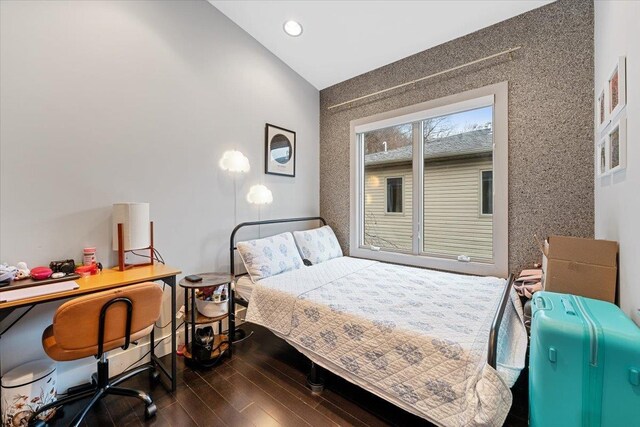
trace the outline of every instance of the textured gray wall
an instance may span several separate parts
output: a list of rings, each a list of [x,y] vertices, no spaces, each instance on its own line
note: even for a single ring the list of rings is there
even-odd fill
[[[320,212],[334,228],[343,247],[347,248],[349,242],[350,188],[350,121],[356,119],[503,81],[509,81],[509,268],[513,271],[541,258],[532,234],[544,235],[557,234],[592,237],[594,225],[593,164],[593,2],[561,0],[551,4],[401,60],[323,90],[320,94]],[[413,88],[398,91],[328,111],[328,106],[465,63],[516,46],[523,46],[511,60],[498,59],[418,84]]]

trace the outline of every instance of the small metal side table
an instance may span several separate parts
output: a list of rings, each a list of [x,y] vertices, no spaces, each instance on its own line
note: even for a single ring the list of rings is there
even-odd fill
[[[222,334],[222,321],[228,317],[232,307],[231,288],[231,284],[233,280],[233,276],[227,273],[204,273],[196,275],[202,278],[202,281],[196,282],[191,282],[183,278],[179,283],[180,287],[184,288],[185,292],[184,300],[185,308],[185,346],[183,352],[186,363],[195,367],[211,367],[220,359],[223,354],[231,355],[228,335]],[[197,311],[196,304],[196,290],[204,288],[215,288],[228,285],[227,294],[227,313],[216,317],[207,317]],[[195,340],[197,325],[208,324],[217,323],[218,332],[214,337],[214,341],[212,345],[211,359],[211,363],[198,363],[192,356],[192,343],[189,342],[189,325],[191,329],[191,338]]]

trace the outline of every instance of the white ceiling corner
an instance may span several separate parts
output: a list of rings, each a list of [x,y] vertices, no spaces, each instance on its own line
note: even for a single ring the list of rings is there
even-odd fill
[[[217,0],[207,0],[319,90],[413,54],[465,35],[549,3],[549,0],[428,0],[419,1],[397,0],[362,1],[346,0],[342,1],[302,0],[237,0],[233,1]],[[290,37],[283,32],[283,23],[291,18],[302,24],[304,31],[300,37]]]

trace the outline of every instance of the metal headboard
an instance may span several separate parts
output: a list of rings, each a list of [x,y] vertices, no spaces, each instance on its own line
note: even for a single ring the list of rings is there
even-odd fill
[[[233,230],[230,236],[230,244],[229,248],[230,254],[230,274],[235,278],[235,252],[237,249],[235,239],[237,233],[240,229],[248,227],[283,223],[298,222],[319,221],[324,225],[328,225],[324,217],[316,216],[314,217],[304,217],[268,220],[244,222],[237,225]],[[232,343],[244,340],[245,338],[245,333],[240,329],[236,331],[235,324],[235,306],[236,304],[234,287],[232,286],[229,293],[231,306],[229,317],[229,338]],[[236,341],[235,337],[237,331],[241,337]],[[229,355],[231,355],[232,349],[232,345],[229,348]],[[237,303],[246,307],[246,303],[243,304],[239,302]]]
[[[324,217],[316,216],[314,217],[304,217],[280,219],[245,222],[238,224],[233,230],[230,237],[230,273],[235,276],[235,250],[237,249],[235,241],[235,237],[238,231],[243,228],[253,226],[257,226],[284,223],[295,222],[320,221],[324,225],[328,225]]]

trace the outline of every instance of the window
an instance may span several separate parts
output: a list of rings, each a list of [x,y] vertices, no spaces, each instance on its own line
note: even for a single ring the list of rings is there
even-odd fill
[[[412,247],[412,198],[407,189],[411,181],[414,131],[412,124],[400,124],[400,125],[381,128],[361,134],[364,169],[363,177],[364,181],[363,202],[364,217],[363,222],[364,232],[362,245],[379,247],[383,249],[404,252],[411,251]]]
[[[507,275],[507,84],[501,83],[352,122],[353,147],[351,153],[352,173],[351,255],[400,263],[475,274]]]
[[[386,213],[403,213],[403,181],[402,177],[386,177]]]
[[[482,170],[481,173],[481,186],[480,184],[481,194],[480,198],[481,200],[481,215],[493,215],[493,174],[492,170]]]

